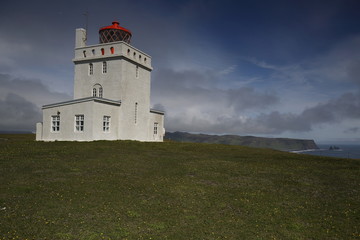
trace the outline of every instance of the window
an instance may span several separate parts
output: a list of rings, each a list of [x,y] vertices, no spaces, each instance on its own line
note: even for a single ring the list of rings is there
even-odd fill
[[[103,116],[103,132],[110,132],[110,116]]]
[[[135,103],[135,107],[134,120],[135,125],[137,122],[137,115],[138,107],[138,103]]]
[[[102,71],[103,73],[107,73],[107,62],[103,62],[103,66]]]
[[[75,115],[75,132],[83,132],[84,130],[84,115]]]
[[[139,60],[141,63],[141,55],[139,55]]]
[[[154,125],[154,135],[157,135],[158,133],[158,123],[155,122]]]
[[[133,58],[136,58],[136,53],[134,51],[133,55]]]
[[[89,75],[93,75],[93,65],[91,62],[89,65]]]
[[[115,50],[114,52],[114,47],[111,47],[110,50],[111,54],[114,54]]]
[[[83,53],[84,59],[86,56],[86,51],[84,49]]]
[[[139,66],[136,66],[136,78],[139,78]]]
[[[130,56],[130,49],[128,49],[127,52],[127,56]]]
[[[95,49],[92,49],[92,54],[95,55]]]
[[[104,55],[105,53],[105,51],[103,47],[101,50],[101,54]]]
[[[53,115],[55,116],[51,116],[51,131],[54,132],[59,132],[60,130],[60,116],[58,115]]]
[[[98,83],[97,83],[93,86],[92,91],[92,96],[94,97],[98,97],[102,98],[103,96],[103,90],[102,86]]]
[[[144,58],[144,62],[146,65],[147,62],[147,58]]]

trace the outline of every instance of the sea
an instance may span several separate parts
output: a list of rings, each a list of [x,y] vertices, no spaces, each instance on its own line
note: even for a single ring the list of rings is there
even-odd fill
[[[318,144],[319,149],[308,150],[300,151],[294,151],[294,152],[302,154],[314,155],[321,156],[325,156],[341,158],[354,159],[360,159],[360,145],[322,145]],[[339,149],[331,150],[330,151],[330,147],[334,147],[334,146]]]

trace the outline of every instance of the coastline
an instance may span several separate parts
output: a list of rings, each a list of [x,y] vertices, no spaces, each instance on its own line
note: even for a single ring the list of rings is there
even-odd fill
[[[319,144],[319,149],[309,149],[305,150],[289,151],[293,153],[321,156],[325,156],[332,157],[350,159],[360,159],[360,145],[337,145],[341,148],[339,149],[331,150],[328,148],[332,145],[325,145]]]

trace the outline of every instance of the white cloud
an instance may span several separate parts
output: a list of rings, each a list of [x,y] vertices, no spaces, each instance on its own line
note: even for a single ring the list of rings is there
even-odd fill
[[[224,69],[219,72],[219,75],[226,75],[231,73],[234,72],[237,66],[238,65],[232,65]]]

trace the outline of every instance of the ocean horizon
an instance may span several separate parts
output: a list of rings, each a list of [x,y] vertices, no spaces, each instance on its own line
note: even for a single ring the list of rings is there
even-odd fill
[[[318,144],[319,149],[312,149],[300,151],[292,151],[295,153],[311,155],[322,156],[351,159],[360,159],[360,145],[343,145],[345,144],[340,145],[320,144]],[[340,148],[339,149],[331,150],[329,149],[332,147]]]

